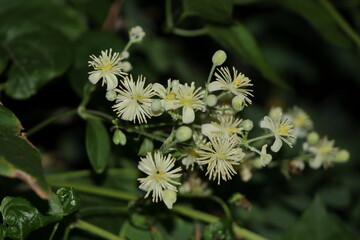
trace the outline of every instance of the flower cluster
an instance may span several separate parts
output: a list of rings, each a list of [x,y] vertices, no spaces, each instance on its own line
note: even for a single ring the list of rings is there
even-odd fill
[[[306,141],[303,149],[307,154],[299,154],[304,158],[298,157],[290,160],[288,166],[301,172],[307,162],[311,168],[328,167],[336,162],[345,162],[349,157],[349,152],[334,147],[334,142],[326,138],[320,139],[313,129],[313,124],[310,118],[302,109],[295,107],[286,113],[279,107],[271,109],[268,115],[261,120],[259,126],[264,129],[263,135],[251,137],[254,124],[252,120],[242,118],[241,111],[252,103],[253,92],[251,80],[233,66],[231,72],[228,67],[219,67],[226,61],[226,53],[221,50],[217,51],[212,58],[213,66],[208,80],[203,88],[195,86],[195,82],[183,83],[179,80],[168,79],[165,85],[158,83],[147,83],[145,76],[138,76],[135,80],[132,74],[126,73],[122,59],[130,56],[126,49],[121,53],[113,53],[111,49],[102,52],[100,57],[91,56],[89,63],[95,70],[90,72],[89,81],[94,84],[102,78],[102,85],[107,84],[107,99],[116,103],[112,107],[118,118],[114,123],[118,136],[120,126],[119,121],[128,121],[142,125],[122,129],[131,132],[136,128],[137,132],[160,142],[159,148],[154,151],[150,149],[145,158],[141,158],[137,167],[148,176],[138,179],[140,183],[139,188],[146,192],[145,199],[151,194],[153,202],[164,201],[167,207],[171,208],[175,201],[178,190],[176,186],[184,182],[180,192],[190,192],[198,194],[209,194],[211,191],[201,177],[201,173],[211,181],[221,182],[230,180],[238,173],[243,181],[249,181],[253,175],[253,171],[271,165],[273,161],[280,161],[267,152],[268,145],[273,153],[280,151],[285,145],[288,150],[301,139]],[[141,41],[145,34],[139,26],[129,32],[129,44]],[[161,120],[148,125],[149,119],[163,115]],[[158,126],[157,131],[146,131],[150,127]],[[182,176],[182,169],[192,173]],[[121,78],[118,82],[117,76]]]

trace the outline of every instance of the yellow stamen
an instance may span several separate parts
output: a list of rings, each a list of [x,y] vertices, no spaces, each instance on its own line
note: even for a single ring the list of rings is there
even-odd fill
[[[100,68],[104,71],[108,71],[114,66],[111,64],[105,64],[107,65],[104,65]]]
[[[175,93],[171,92],[167,94],[166,97],[167,100],[174,100],[175,98]]]
[[[281,135],[285,136],[290,134],[290,129],[288,125],[281,124],[278,128],[278,134]]]

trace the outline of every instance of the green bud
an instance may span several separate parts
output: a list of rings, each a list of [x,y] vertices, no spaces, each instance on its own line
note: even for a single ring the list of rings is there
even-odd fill
[[[154,116],[158,116],[162,114],[163,113],[163,109],[161,101],[162,100],[156,99],[152,101],[151,108],[152,112]]]
[[[183,126],[179,127],[176,131],[176,139],[181,142],[183,142],[189,140],[192,136],[192,131],[190,127],[186,126]]]
[[[319,135],[315,132],[310,132],[307,136],[307,141],[310,145],[314,145],[314,144],[318,143],[319,139]]]
[[[115,91],[114,90],[111,90],[107,91],[106,95],[106,99],[109,101],[114,101],[116,99],[117,95]]]
[[[217,97],[215,95],[211,94],[207,96],[205,101],[208,106],[213,107],[217,104]]]
[[[177,198],[177,193],[174,191],[170,189],[166,189],[165,191],[164,189],[163,196],[163,200],[166,205],[169,209],[172,209],[173,204],[176,202]]]
[[[252,130],[254,125],[253,126],[253,121],[252,121],[248,119],[246,120],[244,120],[241,125],[242,128],[246,131],[250,131]]]
[[[276,121],[281,117],[282,113],[282,108],[280,107],[272,107],[269,112],[269,117],[274,121]]]
[[[235,96],[232,100],[232,106],[235,111],[241,111],[243,110],[245,105],[245,101],[243,96]]]
[[[124,63],[123,61],[121,65],[122,67],[124,72],[130,72],[132,70],[132,66],[130,62],[126,61],[124,61]]]
[[[121,144],[123,147],[126,143],[126,136],[120,129],[116,129],[113,135],[113,142],[116,146],[117,145]]]
[[[222,65],[225,61],[227,57],[226,53],[223,50],[219,50],[215,52],[212,58],[212,61],[214,65],[218,66]]]
[[[336,154],[335,158],[335,162],[339,163],[343,163],[348,161],[350,157],[350,153],[346,150],[341,150]]]

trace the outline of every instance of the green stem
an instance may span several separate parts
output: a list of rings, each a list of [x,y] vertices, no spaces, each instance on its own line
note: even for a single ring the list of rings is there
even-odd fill
[[[172,31],[174,34],[185,37],[194,37],[201,36],[207,34],[207,30],[204,28],[193,30],[188,30],[177,28],[173,28]]]
[[[105,239],[112,240],[123,240],[123,238],[121,238],[103,229],[99,228],[96,226],[86,222],[82,220],[78,220],[74,225],[74,227],[81,229],[93,234],[101,237]]]
[[[151,139],[158,140],[156,141],[164,142],[166,139],[160,136],[157,136],[152,133],[149,133],[141,129],[135,129],[137,128],[130,129],[126,127],[122,126],[118,126],[119,128],[124,130],[128,132],[133,132],[147,137]]]
[[[91,115],[93,115],[98,116],[110,121],[111,122],[113,121],[114,117],[110,115],[99,111],[86,109],[85,112]]]
[[[340,14],[328,0],[319,0],[320,2],[323,6],[333,18],[339,26],[358,47],[360,48],[360,38],[356,31],[352,28]]]
[[[133,42],[129,40],[128,42],[122,51],[123,52],[128,51],[128,50],[131,46],[133,43]]]
[[[72,187],[81,192],[83,192],[101,196],[130,201],[133,200],[137,200],[138,196],[134,194],[129,193],[102,187],[98,187],[90,185],[81,184],[69,182],[64,182],[48,181],[49,185],[56,187]]]
[[[55,224],[52,232],[49,238],[49,240],[52,240],[58,228],[59,224],[59,222]]]
[[[272,137],[275,135],[272,133],[265,135],[250,139],[245,142],[247,144],[251,143],[252,142],[257,141],[271,137]]]
[[[166,27],[168,31],[171,31],[172,30],[174,25],[173,21],[172,10],[171,0],[166,0],[165,3],[165,11],[166,23]]]
[[[214,201],[219,204],[222,208],[225,214],[225,215],[228,219],[232,219],[231,211],[230,210],[226,203],[221,199],[219,197],[215,196],[209,196],[209,200],[210,199]]]
[[[68,240],[71,229],[72,231],[73,225],[71,224],[69,225],[65,228],[65,229],[63,237],[63,240]]]
[[[76,109],[72,109],[58,114],[51,117],[43,121],[34,127],[27,131],[27,136],[29,136],[35,133],[48,125],[53,122],[64,117],[78,113]]]
[[[204,97],[205,99],[208,95],[208,86],[210,83],[212,77],[215,70],[216,66],[217,65],[213,64],[208,76],[208,77],[205,87],[205,97]]]
[[[50,181],[49,183],[51,186],[62,187],[64,186],[73,187],[79,191],[91,194],[123,200],[134,200],[139,199],[137,195],[116,190],[103,188],[87,185],[78,184],[74,183],[68,183],[52,182]],[[219,218],[210,214],[188,207],[179,205],[175,205],[172,209],[172,211],[180,214],[184,216],[203,221],[208,223],[212,223],[217,222]],[[267,240],[259,235],[243,228],[237,227],[239,226],[234,225],[234,232],[250,240]]]
[[[88,177],[94,174],[93,171],[89,170],[78,170],[80,171],[75,171],[59,173],[51,174],[46,175],[46,179],[49,181],[53,181],[64,180],[74,179]],[[123,174],[130,175],[128,174],[135,175],[137,174],[137,171],[134,169],[126,168],[112,168],[107,171],[107,175],[114,176]]]

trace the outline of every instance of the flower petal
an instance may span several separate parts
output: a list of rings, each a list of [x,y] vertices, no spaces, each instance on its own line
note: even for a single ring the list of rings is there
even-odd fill
[[[88,80],[89,78],[89,80],[92,84],[96,84],[101,78],[102,77],[102,73],[100,71],[97,71],[93,72],[91,75],[90,73]]]
[[[281,137],[279,137],[275,135],[275,140],[272,146],[271,145],[271,150],[274,152],[278,152],[282,146],[282,142],[280,138]]]
[[[195,118],[195,114],[194,110],[190,107],[186,106],[184,106],[182,112],[182,119],[183,123],[191,123],[193,122]]]
[[[107,85],[107,91],[111,90],[117,87],[118,85],[118,81],[116,75],[112,74],[108,73],[110,74],[108,74],[105,76]]]
[[[222,130],[220,129],[219,128],[219,127],[213,124],[203,124],[201,127],[201,133],[204,135],[208,137],[215,134],[216,132],[220,132]]]
[[[215,82],[211,82],[208,86],[208,91],[211,92],[221,90],[226,90],[226,86],[223,84],[217,81],[213,81]]]

